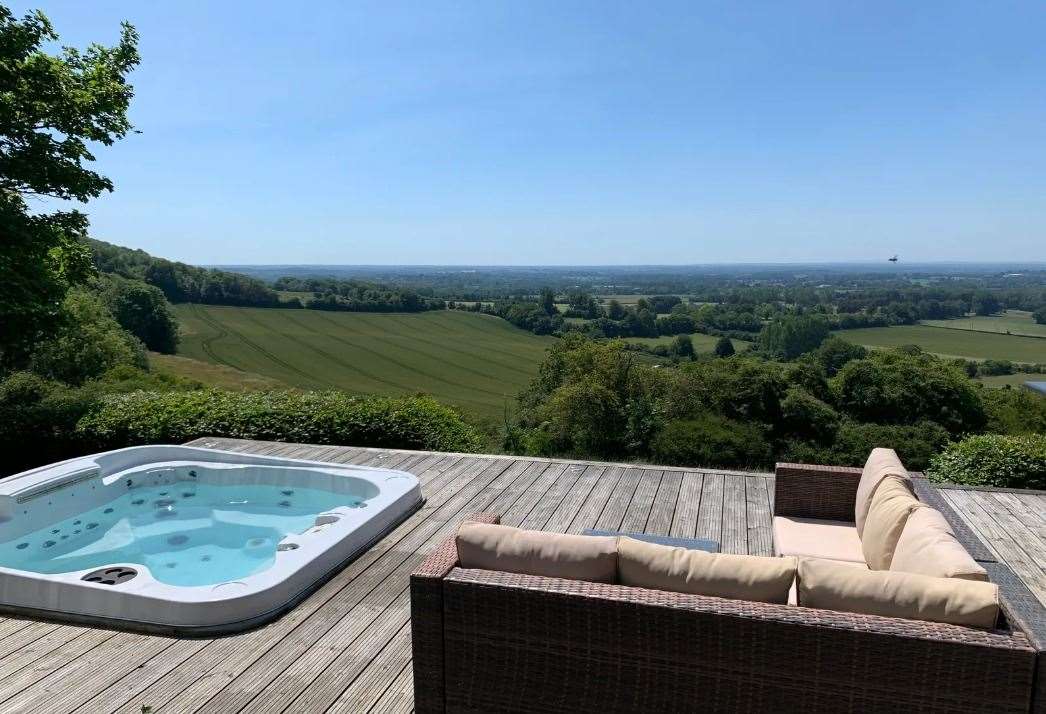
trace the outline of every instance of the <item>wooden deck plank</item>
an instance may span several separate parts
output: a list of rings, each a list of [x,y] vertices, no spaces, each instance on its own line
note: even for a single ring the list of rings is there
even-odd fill
[[[745,477],[737,478],[724,477],[722,519],[721,552],[743,554],[748,552],[747,531],[747,507],[745,489]]]
[[[700,507],[695,537],[720,542],[722,530],[724,487],[725,476],[717,473],[705,473],[703,476]]]
[[[598,517],[594,527],[603,530],[619,530],[624,517],[640,480],[640,471],[635,469],[625,469],[615,486],[603,510]]]
[[[639,482],[622,520],[620,530],[624,532],[643,532],[646,526],[662,476],[663,472],[643,469],[633,469],[639,474]]]
[[[747,552],[754,555],[773,556],[772,535],[772,520],[767,492],[766,479],[760,476],[745,476],[747,530]]]
[[[682,474],[678,499],[669,535],[673,537],[695,538],[700,507],[703,476],[700,472],[688,472]]]
[[[281,711],[408,712],[413,711],[413,674],[410,663],[409,574],[470,513],[482,510],[498,513],[507,524],[576,533],[588,527],[640,531],[721,541],[723,552],[772,553],[773,480],[766,475],[697,470],[687,471],[593,462],[455,454],[204,438],[196,444],[242,452],[406,470],[419,475],[426,504],[281,619],[251,632],[213,640],[163,638],[12,618],[0,619],[0,712],[30,711],[139,714],[144,704],[159,712],[277,712]],[[988,545],[1046,601],[1046,499],[1041,494],[947,489],[941,493]]]
[[[569,533],[579,533],[594,524],[606,506],[624,471],[622,467],[607,467],[601,474],[595,486],[578,509],[569,526],[564,530]]]
[[[670,533],[682,482],[682,471],[665,471],[662,475],[644,531],[651,534],[666,536]]]

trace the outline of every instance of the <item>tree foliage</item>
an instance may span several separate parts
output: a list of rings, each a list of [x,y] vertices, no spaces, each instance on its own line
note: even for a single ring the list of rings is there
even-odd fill
[[[118,43],[111,48],[95,44],[82,51],[68,46],[52,56],[42,48],[59,37],[43,13],[32,13],[19,20],[6,7],[0,6],[0,229],[4,243],[0,261],[0,369],[13,367],[25,362],[34,343],[58,327],[61,300],[70,286],[84,282],[91,273],[90,253],[82,241],[87,229],[86,217],[78,211],[30,212],[26,197],[47,197],[85,202],[113,188],[110,180],[92,169],[92,145],[110,145],[133,130],[126,113],[133,91],[126,77],[138,63],[137,34],[131,26],[124,23]]]

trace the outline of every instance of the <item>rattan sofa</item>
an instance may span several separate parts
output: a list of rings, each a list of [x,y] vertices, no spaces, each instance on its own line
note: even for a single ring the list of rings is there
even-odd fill
[[[1010,601],[1004,605],[1007,623],[993,632],[951,625],[527,575],[459,568],[453,537],[437,548],[411,577],[415,705],[417,712],[498,711],[531,712],[794,711],[817,712],[854,711],[1043,712],[1042,696],[1033,701],[1037,669],[1042,669],[1032,607],[1022,614]],[[775,493],[777,509],[796,516],[836,518],[848,498],[851,510],[860,470],[781,464]],[[992,563],[992,579],[1006,579],[1005,568]],[[497,523],[496,515],[478,514],[471,519]]]

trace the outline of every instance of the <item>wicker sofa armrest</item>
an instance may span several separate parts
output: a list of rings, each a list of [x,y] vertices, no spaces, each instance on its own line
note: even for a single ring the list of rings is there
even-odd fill
[[[852,467],[783,463],[777,463],[775,469],[774,515],[811,518],[853,522],[857,490],[863,469]]]
[[[444,712],[443,579],[457,566],[457,550],[453,534],[440,543],[410,576],[411,624],[416,712]],[[500,523],[499,515],[478,513],[467,517],[463,520],[486,523]]]
[[[445,703],[449,711],[629,712],[636,711],[769,711],[799,709],[810,711],[1029,711],[1036,655],[1023,633],[979,630],[949,625],[642,589],[616,585],[456,568],[444,580]],[[423,705],[432,690],[416,689],[416,705]]]

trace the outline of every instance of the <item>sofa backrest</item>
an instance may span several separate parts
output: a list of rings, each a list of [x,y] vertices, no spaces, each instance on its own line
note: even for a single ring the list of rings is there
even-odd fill
[[[890,567],[891,571],[907,572],[938,577],[967,579],[986,582],[989,578],[986,570],[975,561],[959,541],[944,516],[937,509],[926,507],[915,510],[910,514],[896,545]]]
[[[877,447],[873,449],[866,461],[857,489],[854,513],[854,519],[859,536],[863,537],[865,524],[875,492],[883,479],[889,476],[906,479],[911,478],[893,449]]]

